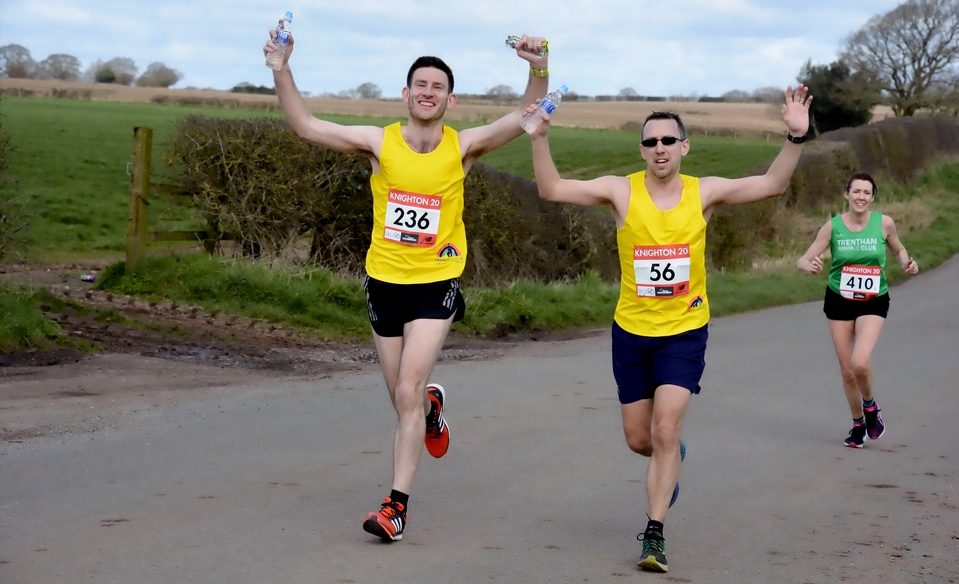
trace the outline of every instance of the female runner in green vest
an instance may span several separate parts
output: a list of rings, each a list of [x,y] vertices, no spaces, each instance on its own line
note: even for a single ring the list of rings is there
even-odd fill
[[[886,250],[887,246],[906,274],[912,275],[919,272],[918,264],[909,255],[899,238],[892,218],[870,209],[878,190],[875,181],[868,173],[856,173],[849,180],[843,194],[849,203],[848,211],[834,217],[823,225],[811,246],[797,262],[798,270],[811,275],[817,275],[823,268],[822,253],[829,247],[832,259],[824,301],[824,309],[840,366],[843,385],[853,420],[853,427],[844,441],[844,446],[862,449],[865,437],[875,441],[884,434],[885,425],[873,395],[871,356],[879,338],[890,305],[886,275]]]

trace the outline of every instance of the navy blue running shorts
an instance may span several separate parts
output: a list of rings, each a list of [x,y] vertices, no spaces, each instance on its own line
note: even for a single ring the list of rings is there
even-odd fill
[[[823,310],[828,320],[841,321],[853,321],[861,316],[874,315],[886,318],[890,307],[890,298],[888,293],[876,296],[868,300],[852,300],[844,297],[827,286],[824,301]]]
[[[422,284],[397,284],[385,282],[367,276],[364,281],[370,323],[375,333],[382,337],[402,337],[405,324],[418,319],[428,319],[447,320],[452,316],[454,322],[461,321],[465,314],[465,301],[462,295],[458,278]]]
[[[612,325],[612,361],[614,377],[617,383],[619,402],[624,405],[652,398],[657,387],[668,384],[685,388],[697,395],[701,389],[699,384],[705,368],[705,354],[708,337],[707,324],[697,329],[665,337],[652,337],[635,335],[624,330],[614,321]]]

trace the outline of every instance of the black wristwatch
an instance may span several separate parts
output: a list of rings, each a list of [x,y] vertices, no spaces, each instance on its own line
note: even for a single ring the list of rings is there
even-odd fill
[[[786,140],[794,144],[801,144],[807,141],[807,136],[805,135],[798,137],[796,137],[787,132]]]

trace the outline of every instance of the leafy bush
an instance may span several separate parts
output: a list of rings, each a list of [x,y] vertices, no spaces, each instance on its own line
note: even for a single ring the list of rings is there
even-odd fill
[[[206,220],[208,232],[217,240],[229,235],[238,241],[244,254],[252,256],[280,256],[319,224],[326,228],[314,232],[311,255],[336,254],[343,238],[350,240],[356,233],[350,224],[353,218],[349,213],[338,213],[331,201],[348,199],[370,173],[363,159],[308,145],[287,130],[283,123],[273,120],[228,120],[189,116],[179,124],[171,148],[171,156],[182,173],[181,192],[190,195]],[[339,228],[339,233],[331,233],[332,224]],[[353,266],[335,266],[348,269]]]
[[[369,161],[363,156],[342,153],[305,143],[290,132],[282,122],[271,120],[229,120],[190,116],[178,126],[171,150],[172,161],[182,170],[180,192],[191,196],[206,221],[208,230],[216,240],[235,236],[245,256],[289,257],[297,246],[309,241],[308,260],[338,273],[362,273],[373,220]],[[617,272],[614,232],[609,214],[600,209],[584,209],[541,202],[533,182],[477,164],[466,179],[466,207],[464,213],[470,248],[464,279],[489,284],[508,282],[521,277],[542,282],[577,277],[592,269],[610,278]]]
[[[617,278],[619,271],[613,219],[608,210],[550,203],[539,199],[535,182],[476,163],[466,179],[464,220],[469,241],[469,249],[465,279],[489,286],[511,282],[519,278],[542,282],[549,282],[577,278],[592,270],[607,278]]]
[[[308,260],[337,273],[362,273],[372,222],[369,164],[365,157],[344,154],[311,145],[295,137],[282,122],[271,120],[229,120],[192,117],[183,120],[174,141],[173,157],[184,171],[182,190],[192,196],[216,238],[229,234],[239,237],[241,251],[250,256],[289,257],[297,246],[308,248]],[[718,209],[708,226],[707,265],[712,269],[738,269],[748,267],[770,247],[789,246],[803,215],[827,214],[841,209],[841,192],[850,174],[862,170],[903,182],[911,179],[943,153],[959,151],[959,124],[943,118],[915,118],[829,132],[808,145],[784,196],[750,205]],[[546,282],[577,278],[591,270],[610,280],[619,276],[613,221],[606,209],[552,204],[539,200],[534,182],[477,163],[466,179],[466,204],[464,213],[470,250],[464,280],[491,287],[521,279]],[[765,172],[764,166],[746,174]]]

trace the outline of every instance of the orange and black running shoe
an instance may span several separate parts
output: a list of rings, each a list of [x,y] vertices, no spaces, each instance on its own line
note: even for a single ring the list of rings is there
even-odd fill
[[[405,506],[399,503],[394,502],[387,496],[379,511],[369,513],[363,524],[363,529],[367,532],[381,538],[385,541],[397,541],[402,540],[406,522]]]
[[[430,455],[436,458],[442,458],[448,450],[450,442],[450,432],[443,413],[445,402],[445,389],[438,384],[431,384],[426,386],[425,390],[431,405],[430,410],[426,418],[425,444]]]

